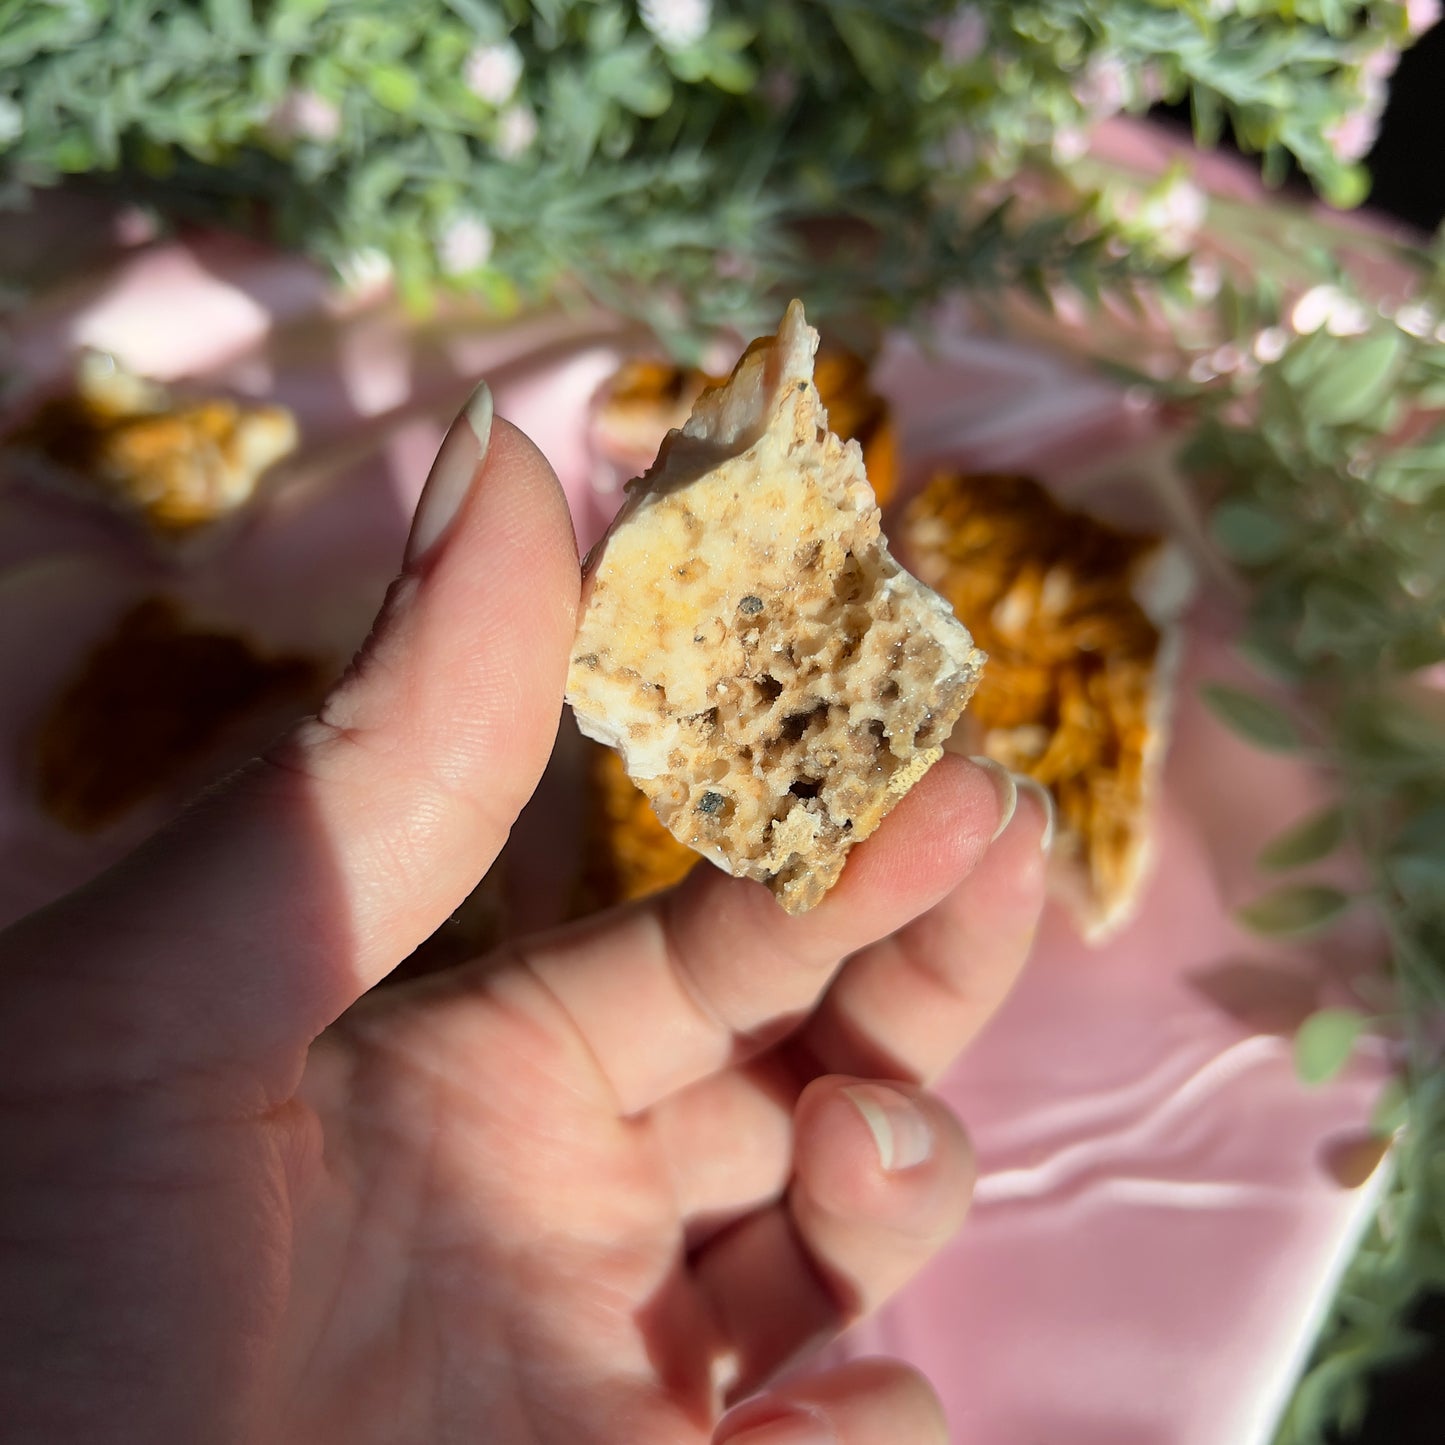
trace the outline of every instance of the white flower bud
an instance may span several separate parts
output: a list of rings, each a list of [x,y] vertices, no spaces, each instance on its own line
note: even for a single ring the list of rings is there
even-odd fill
[[[514,43],[507,41],[479,46],[470,53],[464,67],[464,79],[469,89],[481,99],[497,107],[505,105],[515,93],[522,77],[524,65],[523,57]]]
[[[1404,0],[1408,28],[1411,34],[1418,37],[1435,26],[1439,22],[1441,15],[1441,0]]]
[[[1319,285],[1304,293],[1296,302],[1290,313],[1290,324],[1297,334],[1308,335],[1324,328],[1333,336],[1361,335],[1369,329],[1369,319],[1362,305],[1333,285]]]
[[[680,51],[695,45],[706,35],[711,19],[711,0],[639,0],[639,13],[643,24],[665,50]]]
[[[7,97],[0,96],[0,145],[5,145],[17,139],[22,134],[24,127],[23,115],[18,105]]]
[[[490,226],[476,213],[461,213],[452,218],[443,229],[438,246],[438,257],[443,271],[450,275],[461,275],[473,271],[486,264],[493,251],[494,236]]]
[[[341,129],[341,118],[338,107],[312,90],[294,89],[287,93],[271,113],[268,124],[271,130],[285,139],[303,138],[323,142],[335,139]]]
[[[1396,325],[1407,334],[1420,339],[1428,338],[1437,320],[1429,307],[1419,302],[1410,302],[1400,307],[1394,318]]]
[[[526,105],[515,105],[505,109],[499,119],[499,126],[494,148],[499,156],[508,160],[516,159],[528,150],[536,140],[538,133],[538,123],[534,112]]]
[[[1271,364],[1280,360],[1288,348],[1289,340],[1287,333],[1282,327],[1274,326],[1261,330],[1254,339],[1251,349],[1256,359],[1263,364]]]

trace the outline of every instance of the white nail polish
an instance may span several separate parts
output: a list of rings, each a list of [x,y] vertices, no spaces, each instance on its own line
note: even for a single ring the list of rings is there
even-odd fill
[[[494,417],[493,399],[488,384],[484,380],[478,384],[445,437],[419,499],[405,552],[404,566],[412,566],[432,550],[454,521],[488,452]]]
[[[989,842],[995,841],[1006,829],[1014,814],[1017,804],[1017,790],[1015,776],[1007,769],[993,759],[981,755],[972,757],[968,760],[988,772],[996,792],[999,805],[999,819]]]
[[[1026,791],[1038,799],[1045,817],[1045,824],[1040,840],[1041,851],[1046,855],[1051,851],[1055,830],[1056,806],[1052,793],[1046,787],[1030,776],[1023,774],[1016,774],[1016,787]]]
[[[873,1136],[882,1169],[892,1172],[904,1170],[925,1162],[933,1153],[933,1131],[919,1109],[909,1100],[894,1090],[876,1085],[844,1088],[843,1092],[860,1114]]]

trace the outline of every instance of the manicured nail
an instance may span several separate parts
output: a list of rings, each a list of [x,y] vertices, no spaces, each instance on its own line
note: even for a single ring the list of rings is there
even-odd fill
[[[859,1112],[874,1138],[882,1168],[886,1171],[901,1171],[924,1163],[933,1152],[933,1131],[928,1121],[911,1100],[891,1088],[870,1084],[848,1087],[842,1091]]]
[[[1017,804],[1017,792],[1015,776],[993,759],[983,756],[972,756],[969,761],[986,770],[995,789],[999,806],[999,819],[990,841],[996,840],[1004,831],[1013,817]]]
[[[795,1410],[786,1415],[746,1429],[740,1433],[722,1436],[723,1445],[840,1445],[840,1437],[826,1418],[811,1412],[803,1413]]]
[[[405,552],[404,566],[412,566],[433,549],[453,523],[488,452],[494,415],[492,394],[486,382],[482,381],[477,386],[446,435],[420,496]]]
[[[1035,779],[1025,774],[1016,774],[1015,779],[1017,788],[1027,791],[1039,801],[1045,817],[1045,824],[1040,841],[1041,850],[1046,856],[1051,851],[1055,830],[1056,806],[1052,793],[1043,785]]]

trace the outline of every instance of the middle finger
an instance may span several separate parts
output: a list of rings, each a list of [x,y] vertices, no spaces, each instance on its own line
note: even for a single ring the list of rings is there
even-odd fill
[[[989,772],[961,759],[946,756],[897,807],[875,835],[856,850],[837,888],[815,910],[797,917],[786,916],[762,886],[727,878],[714,869],[698,869],[678,888],[527,946],[526,963],[563,1008],[611,1086],[621,1114],[633,1114],[709,1075],[756,1054],[792,1028],[813,1008],[842,958],[907,924],[948,894],[979,860],[1000,818],[1001,801]]]

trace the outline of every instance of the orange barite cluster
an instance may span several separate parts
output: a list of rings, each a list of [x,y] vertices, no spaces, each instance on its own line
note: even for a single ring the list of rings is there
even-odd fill
[[[299,712],[304,699],[317,698],[325,672],[316,660],[295,654],[263,655],[243,636],[194,623],[169,599],[154,596],[135,604],[88,654],[51,703],[34,738],[33,764],[39,803],[50,816],[74,832],[92,832],[114,822],[136,806],[176,782],[223,737],[227,728],[247,712],[294,699]]]
[[[42,459],[57,481],[73,489],[82,488],[113,507],[136,517],[160,538],[178,538],[229,515],[250,500],[262,471],[294,449],[298,432],[292,413],[279,406],[246,407],[225,398],[173,404],[163,388],[125,373],[107,359],[91,355],[82,361],[74,392],[46,403],[24,429],[8,440],[9,446]]]
[[[940,474],[906,510],[901,542],[915,573],[947,599],[990,658],[963,724],[963,743],[1050,787],[1058,806],[1062,844],[1077,848],[1097,896],[1111,900],[1131,888],[1141,839],[1146,772],[1160,634],[1135,597],[1138,571],[1158,545],[1156,538],[1128,534],[1061,506],[1036,482],[1016,476]]]
[[[643,897],[682,880],[701,857],[674,837],[657,818],[648,799],[627,775],[620,755],[612,749],[589,741],[585,744],[588,749],[588,774],[589,802],[585,860],[582,884],[582,912],[621,901]]]

